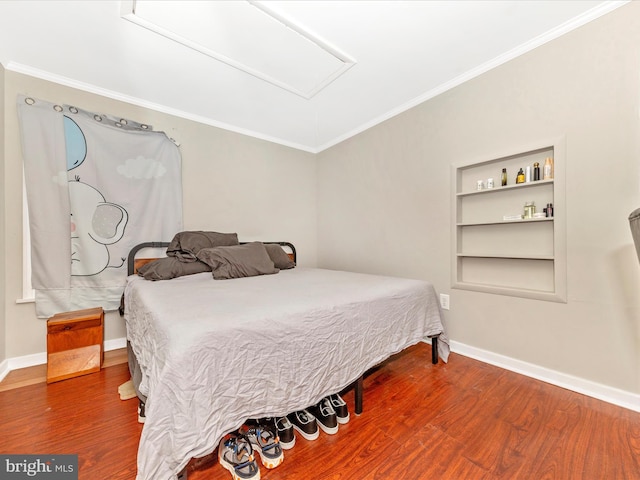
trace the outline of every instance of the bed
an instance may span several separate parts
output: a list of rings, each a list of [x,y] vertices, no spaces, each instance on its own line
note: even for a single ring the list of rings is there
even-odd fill
[[[130,366],[139,397],[145,399],[145,420],[138,451],[138,480],[174,480],[191,459],[211,454],[224,434],[237,428],[248,418],[279,416],[308,407],[327,395],[338,392],[353,384],[358,385],[356,411],[362,410],[362,376],[367,370],[407,347],[422,341],[432,341],[434,363],[438,362],[438,352],[445,362],[449,351],[442,324],[440,308],[433,285],[423,281],[296,266],[276,273],[215,281],[210,271],[181,276],[167,281],[149,281],[138,275],[129,275],[124,295],[124,312],[131,355]],[[287,242],[274,242],[286,249],[295,260],[295,248]],[[134,271],[137,246],[129,257],[130,272]],[[153,242],[142,245],[168,248],[170,244]]]

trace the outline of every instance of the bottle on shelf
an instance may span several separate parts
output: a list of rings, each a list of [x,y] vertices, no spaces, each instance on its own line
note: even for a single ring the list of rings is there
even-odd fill
[[[526,202],[524,208],[524,213],[523,218],[526,219],[532,219],[535,212],[535,205],[533,201],[530,202]]]
[[[502,168],[501,178],[501,182],[502,186],[506,186],[508,181],[507,176],[507,172],[506,168]]]
[[[537,162],[534,163],[533,176],[533,180],[535,181],[539,181],[540,179],[540,170],[539,163]]]
[[[515,183],[517,184],[524,183],[525,181],[525,176],[524,172],[522,168],[520,168],[517,174],[516,181]]]
[[[546,217],[553,217],[554,215],[554,210],[553,205],[552,203],[548,203],[546,209],[545,208]]]
[[[553,160],[551,157],[547,157],[543,168],[543,179],[545,180],[549,180],[553,178]]]

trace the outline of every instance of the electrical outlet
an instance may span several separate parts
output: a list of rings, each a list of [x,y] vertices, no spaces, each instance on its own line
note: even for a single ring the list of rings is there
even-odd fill
[[[442,294],[441,292],[440,297],[440,304],[442,309],[445,310],[449,310],[450,308],[450,296],[447,294]]]

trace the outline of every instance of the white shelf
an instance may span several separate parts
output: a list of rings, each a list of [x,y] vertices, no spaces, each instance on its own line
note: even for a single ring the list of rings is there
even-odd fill
[[[460,259],[461,257],[476,258],[488,258],[511,259],[538,260],[554,260],[554,255],[538,255],[516,254],[503,254],[481,253],[459,253],[457,255]]]
[[[546,217],[542,218],[535,218],[529,219],[511,220],[489,221],[477,222],[473,222],[457,223],[456,225],[460,227],[477,226],[494,225],[516,224],[546,222],[554,221],[554,217]]]
[[[472,195],[478,195],[509,191],[509,190],[516,189],[535,187],[539,187],[545,185],[552,185],[555,179],[550,179],[546,180],[534,181],[512,185],[500,186],[492,188],[487,188],[480,190],[468,191],[456,193],[457,196],[460,197]]]
[[[468,290],[488,293],[493,294],[498,294],[510,296],[522,297],[539,300],[555,302],[565,302],[554,292],[532,289],[512,288],[496,285],[467,282],[460,282],[453,285],[453,288],[464,290]]]

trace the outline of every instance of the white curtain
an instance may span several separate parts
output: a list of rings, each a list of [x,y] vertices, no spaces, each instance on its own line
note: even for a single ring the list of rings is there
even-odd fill
[[[131,247],[145,241],[170,241],[182,228],[181,158],[177,145],[162,132],[154,132],[151,127],[128,120],[84,111],[73,106],[55,104],[19,95],[18,103],[30,224],[32,267],[32,284],[36,292],[36,310],[38,317],[47,318],[56,313],[100,306],[107,310],[117,309],[126,279],[126,257]]]

